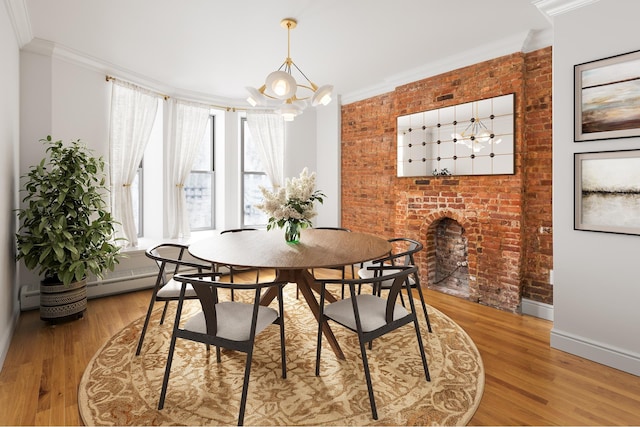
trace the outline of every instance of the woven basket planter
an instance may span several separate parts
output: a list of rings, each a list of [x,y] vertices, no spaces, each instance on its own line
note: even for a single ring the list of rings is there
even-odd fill
[[[87,306],[86,278],[85,280],[74,282],[67,286],[60,283],[48,284],[41,281],[40,288],[40,319],[54,323],[60,320],[63,320],[82,317]]]

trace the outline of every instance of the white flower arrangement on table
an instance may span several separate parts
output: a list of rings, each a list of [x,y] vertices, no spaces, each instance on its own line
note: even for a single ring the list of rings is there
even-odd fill
[[[315,190],[315,173],[309,173],[306,166],[297,178],[287,178],[284,187],[276,188],[273,192],[261,186],[260,189],[265,199],[262,204],[255,206],[269,215],[267,230],[277,227],[281,228],[287,226],[287,231],[292,228],[293,238],[291,241],[297,241],[299,237],[299,231],[312,225],[311,219],[317,215],[314,206],[315,200],[323,204],[323,198],[327,196],[319,190]]]

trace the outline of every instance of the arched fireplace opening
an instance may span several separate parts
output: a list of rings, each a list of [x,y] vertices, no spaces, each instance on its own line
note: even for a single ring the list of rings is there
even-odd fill
[[[441,292],[463,298],[468,299],[470,295],[468,260],[468,244],[464,229],[460,223],[450,217],[444,217],[439,220],[429,229],[433,236],[427,236],[427,240],[432,242],[432,249],[428,255],[427,263],[429,267],[428,280],[428,287]]]

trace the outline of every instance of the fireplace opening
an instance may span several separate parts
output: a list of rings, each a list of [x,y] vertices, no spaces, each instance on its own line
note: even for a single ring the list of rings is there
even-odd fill
[[[446,217],[439,220],[431,229],[433,233],[432,239],[434,251],[429,256],[428,264],[430,267],[428,277],[429,288],[448,294],[468,299],[470,295],[468,261],[468,244],[464,229],[456,220]]]

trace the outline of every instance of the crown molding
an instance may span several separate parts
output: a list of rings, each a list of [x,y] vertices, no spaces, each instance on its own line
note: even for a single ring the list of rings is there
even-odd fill
[[[600,0],[532,0],[532,2],[551,22],[555,15],[563,14],[595,2]]]
[[[525,31],[481,47],[467,50],[431,63],[391,76],[380,83],[357,91],[342,95],[342,105],[348,104],[359,101],[393,91],[399,86],[486,61],[517,52],[528,52],[552,45],[553,32],[549,30],[543,31]]]
[[[197,102],[206,104],[224,106],[230,109],[246,109],[243,100],[211,96],[207,94],[173,87],[159,81],[91,56],[84,53],[44,39],[34,38],[22,48],[22,51],[46,56],[67,62],[86,69],[107,75],[111,75],[117,79],[125,80],[150,90],[178,99]]]
[[[4,0],[10,21],[11,21],[19,48],[21,48],[30,42],[33,38],[29,16],[25,0]]]

